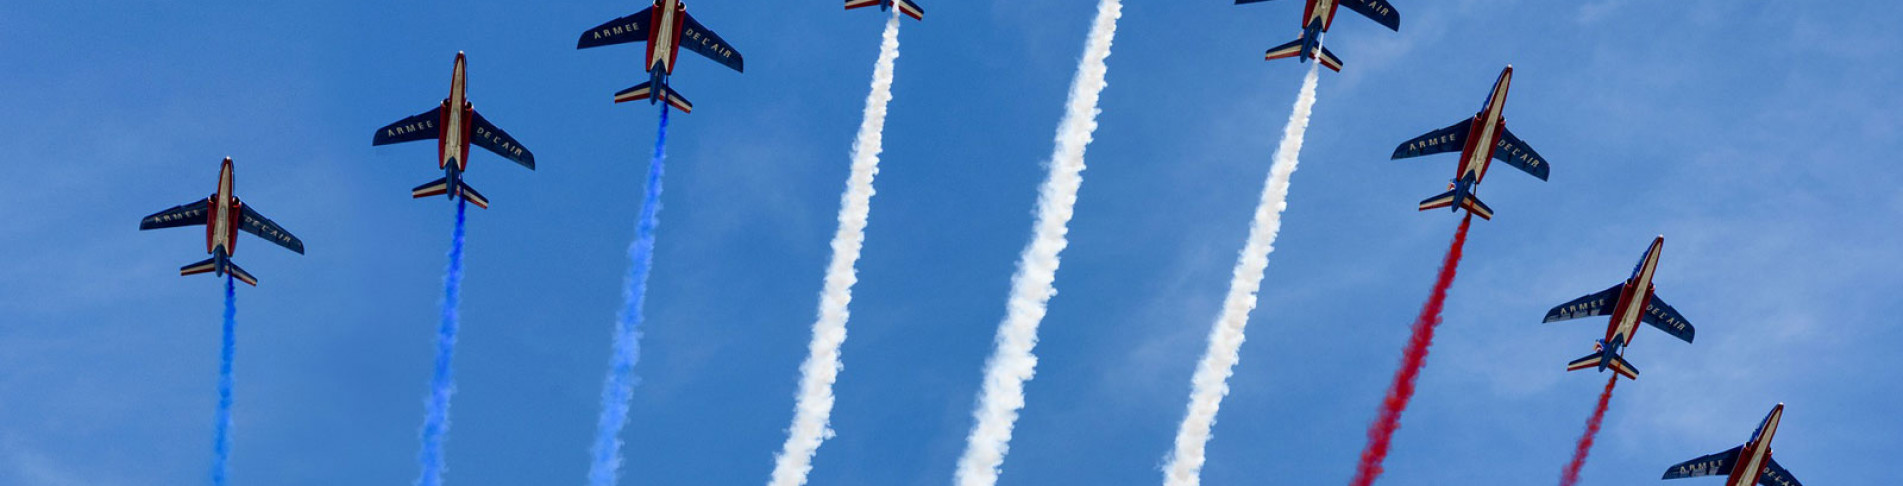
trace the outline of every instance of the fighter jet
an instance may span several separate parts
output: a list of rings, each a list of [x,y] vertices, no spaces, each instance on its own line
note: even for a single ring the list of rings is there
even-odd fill
[[[459,197],[482,208],[489,207],[489,201],[462,179],[467,167],[472,143],[532,170],[536,167],[533,154],[508,134],[485,119],[466,98],[466,57],[461,51],[456,56],[449,96],[439,105],[421,114],[400,120],[377,131],[373,138],[373,146],[434,139],[439,141],[439,166],[446,176],[412,189],[413,199],[445,194],[452,201]]]
[[[1298,39],[1268,50],[1264,60],[1298,57],[1303,63],[1310,59],[1317,59],[1325,66],[1337,72],[1341,71],[1342,63],[1336,56],[1321,45],[1321,38],[1331,25],[1338,7],[1343,5],[1397,32],[1400,22],[1399,13],[1384,0],[1307,0],[1303,20],[1303,32]],[[1236,0],[1236,4],[1256,3],[1268,0]]]
[[[1392,159],[1400,159],[1460,150],[1462,155],[1455,178],[1451,181],[1448,192],[1423,200],[1419,205],[1420,210],[1448,207],[1464,210],[1488,220],[1494,212],[1474,195],[1475,188],[1485,176],[1492,160],[1496,159],[1520,169],[1542,180],[1547,180],[1550,168],[1543,158],[1506,128],[1503,113],[1513,69],[1509,64],[1500,75],[1479,113],[1470,119],[1463,120],[1445,128],[1430,132],[1402,144],[1393,152]]]
[[[304,254],[304,245],[299,239],[237,198],[234,193],[233,168],[232,160],[228,156],[222,163],[216,192],[207,198],[170,208],[145,217],[141,222],[140,229],[146,230],[196,225],[207,225],[207,251],[213,256],[209,259],[187,265],[180,269],[180,275],[191,275],[211,272],[218,276],[229,275],[252,286],[257,286],[257,279],[231,261],[237,239],[237,231],[242,230],[284,247],[300,254]]]
[[[887,11],[894,7],[898,8],[900,12],[917,20],[922,20],[923,10],[913,2],[909,0],[845,0],[845,10],[867,7],[878,5],[882,11]]]
[[[1784,404],[1778,403],[1756,430],[1748,442],[1725,451],[1697,458],[1668,468],[1661,479],[1675,479],[1723,474],[1727,475],[1725,486],[1803,486],[1773,459],[1770,445],[1780,423]]]
[[[610,21],[584,32],[578,42],[578,49],[645,41],[648,45],[645,67],[651,80],[614,94],[615,103],[646,99],[652,104],[662,100],[685,113],[691,113],[693,105],[670,87],[668,81],[674,69],[679,48],[685,47],[737,71],[743,72],[743,58],[733,47],[687,13],[682,0],[655,0],[652,6],[635,14]]]
[[[1551,309],[1542,322],[1548,323],[1590,316],[1611,315],[1605,338],[1597,341],[1594,353],[1569,363],[1568,371],[1593,368],[1603,371],[1609,368],[1629,379],[1636,379],[1639,371],[1623,358],[1624,347],[1630,344],[1637,330],[1638,322],[1644,322],[1688,343],[1694,341],[1695,328],[1672,307],[1655,295],[1652,282],[1662,252],[1663,236],[1658,236],[1650,246],[1628,280],[1605,290],[1576,299]]]

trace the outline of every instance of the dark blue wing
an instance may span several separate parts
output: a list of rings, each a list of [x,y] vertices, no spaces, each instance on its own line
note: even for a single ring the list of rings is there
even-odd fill
[[[1803,486],[1789,472],[1785,470],[1771,457],[1766,457],[1766,463],[1759,479],[1759,484],[1763,486]]]
[[[1400,24],[1400,16],[1394,8],[1384,0],[1340,0],[1340,4],[1374,20],[1378,23],[1397,32]]]
[[[1432,131],[1403,143],[1395,151],[1390,159],[1401,159],[1461,150],[1464,148],[1464,141],[1471,127],[1471,120],[1463,120],[1448,127]]]
[[[143,218],[140,225],[141,230],[157,229],[206,224],[209,220],[207,215],[208,199],[203,199],[190,203],[172,207]]]
[[[1743,446],[1739,446],[1717,453],[1690,460],[1668,468],[1661,479],[1674,479],[1718,475],[1730,475]]]
[[[578,40],[577,48],[579,49],[634,42],[644,42],[648,40],[653,6],[629,16],[618,18],[588,30]]]
[[[1695,336],[1695,328],[1681,315],[1673,308],[1660,299],[1656,294],[1649,301],[1645,312],[1642,316],[1642,321],[1686,342],[1691,344]]]
[[[534,155],[504,131],[490,123],[480,113],[472,111],[473,117],[473,135],[472,143],[526,167],[533,170],[535,166]]]
[[[421,114],[406,118],[378,130],[373,138],[373,146],[377,146],[414,141],[437,139],[440,133],[441,104]]]
[[[1621,283],[1603,291],[1585,296],[1566,303],[1551,309],[1542,322],[1547,323],[1592,316],[1607,315],[1616,304],[1624,285]]]
[[[682,12],[684,19],[680,42],[681,47],[691,50],[733,69],[744,73],[742,56],[729,44],[712,31],[699,23],[689,14]]]
[[[300,254],[304,254],[304,244],[296,237],[271,220],[263,216],[247,204],[241,206],[243,219],[240,229]]]
[[[1495,159],[1505,162],[1544,181],[1548,179],[1550,167],[1545,160],[1527,144],[1516,137],[1502,124],[1501,129],[1501,137],[1493,155]]]

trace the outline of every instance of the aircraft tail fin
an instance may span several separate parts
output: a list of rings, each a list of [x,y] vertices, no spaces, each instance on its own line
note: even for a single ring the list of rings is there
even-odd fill
[[[1423,200],[1419,204],[1419,210],[1423,211],[1449,207],[1455,204],[1455,201],[1459,196],[1456,190],[1450,190],[1446,192]]]
[[[449,182],[447,178],[440,178],[416,187],[412,191],[413,198],[420,198],[447,194],[449,188],[448,186]]]
[[[1299,38],[1295,40],[1275,47],[1268,50],[1265,54],[1265,60],[1271,60],[1295,57],[1301,55],[1305,39]]]
[[[894,5],[900,12],[917,20],[922,20],[924,13],[923,9],[911,0],[895,0]]]
[[[198,262],[186,265],[180,268],[180,276],[186,276],[213,272],[218,270],[218,259],[215,257]]]
[[[1336,72],[1340,72],[1342,68],[1342,61],[1338,58],[1330,51],[1326,47],[1318,46],[1319,54],[1318,60],[1326,67]]]
[[[1486,220],[1490,220],[1494,212],[1476,197],[1472,195],[1469,195],[1462,200],[1462,207],[1471,213]]]
[[[467,201],[481,208],[486,209],[489,207],[489,202],[486,197],[481,194],[465,182],[458,180],[459,189],[459,195]]]
[[[1629,379],[1637,379],[1638,370],[1617,354],[1600,351],[1573,361],[1568,364],[1567,371],[1575,371],[1583,369],[1611,369],[1616,373]]]
[[[257,286],[257,279],[234,263],[227,260],[225,266],[225,271],[238,280],[253,286]]]
[[[183,266],[180,270],[180,274],[184,276],[208,273],[230,274],[237,279],[253,286],[257,285],[257,279],[231,261],[220,253],[208,259]]]
[[[685,113],[691,113],[693,106],[691,102],[686,99],[676,91],[666,86],[659,87],[657,94],[652,82],[645,82],[615,94],[614,101],[618,103],[656,98],[666,101],[671,106]]]

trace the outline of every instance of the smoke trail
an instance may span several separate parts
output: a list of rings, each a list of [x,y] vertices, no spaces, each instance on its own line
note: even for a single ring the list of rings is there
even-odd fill
[[[1615,374],[1610,377],[1599,398],[1595,410],[1589,419],[1585,430],[1578,442],[1573,457],[1562,474],[1560,486],[1574,486],[1578,481],[1580,472],[1594,443],[1608,409],[1610,400],[1618,378]]]
[[[459,327],[458,311],[462,281],[466,215],[466,200],[459,198],[457,202],[457,212],[444,280],[445,287],[441,310],[441,319],[437,339],[437,350],[431,382],[431,393],[426,402],[426,417],[421,433],[423,445],[419,455],[422,471],[417,483],[422,486],[440,486],[444,468],[443,444],[449,425],[449,413],[450,399],[454,392],[452,360]]]
[[[878,169],[887,105],[892,98],[891,89],[898,50],[899,12],[895,9],[885,27],[861,126],[853,147],[851,171],[838,218],[839,224],[832,245],[834,252],[826,274],[820,300],[819,316],[813,327],[813,339],[809,345],[809,354],[802,366],[795,415],[782,450],[777,456],[770,484],[774,486],[798,486],[806,483],[812,459],[821,443],[833,434],[828,424],[834,401],[832,388],[842,367],[840,349],[845,339],[852,289],[856,279],[855,265],[860,256],[869,217],[869,202],[875,192],[872,184]]]
[[[668,106],[662,103],[659,125],[646,182],[645,194],[636,229],[636,237],[627,250],[631,262],[624,284],[624,305],[617,316],[610,371],[605,380],[597,432],[592,449],[593,460],[589,473],[589,484],[596,486],[613,486],[616,482],[621,463],[619,434],[625,425],[633,388],[639,379],[632,374],[638,360],[647,282],[651,270],[662,188],[668,115]]]
[[[1378,417],[1368,430],[1368,442],[1363,451],[1354,477],[1350,484],[1354,486],[1369,486],[1380,475],[1393,433],[1398,429],[1400,417],[1405,410],[1414,392],[1415,383],[1431,345],[1436,326],[1440,324],[1442,309],[1448,289],[1454,281],[1472,218],[1469,212],[1463,219],[1450,245],[1437,276],[1432,292],[1412,327],[1412,334],[1405,348],[1401,365],[1381,406]]]
[[[1046,181],[1041,186],[1033,238],[1021,255],[1007,306],[1007,315],[997,331],[995,352],[988,360],[979,403],[973,413],[975,421],[956,471],[956,483],[962,486],[990,486],[995,484],[1020,409],[1024,406],[1023,384],[1034,376],[1036,334],[1050,298],[1055,294],[1054,281],[1061,251],[1067,244],[1067,227],[1081,184],[1085,150],[1097,125],[1099,95],[1106,86],[1107,61],[1121,8],[1120,0],[1101,0],[1088,37],[1082,59],[1071,86],[1065,114],[1059,127]]]
[[[214,422],[213,463],[211,473],[211,481],[214,486],[224,486],[227,482],[230,442],[231,415],[233,380],[233,363],[235,348],[235,319],[236,311],[234,277],[228,274],[225,286],[219,373],[217,388],[218,397]]]
[[[1268,260],[1281,227],[1281,213],[1285,210],[1292,174],[1297,168],[1299,154],[1316,97],[1319,64],[1314,64],[1307,73],[1278,148],[1245,244],[1232,273],[1232,281],[1221,312],[1211,329],[1206,350],[1195,372],[1186,416],[1179,426],[1174,448],[1165,467],[1165,484],[1171,486],[1192,486],[1200,484],[1200,470],[1205,461],[1205,449],[1222,400],[1229,390],[1226,382],[1240,358],[1239,353],[1250,314],[1257,304],[1257,296]]]

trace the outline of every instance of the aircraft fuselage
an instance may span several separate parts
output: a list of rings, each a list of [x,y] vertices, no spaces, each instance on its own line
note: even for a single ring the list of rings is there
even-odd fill
[[[447,171],[453,163],[455,174],[466,171],[470,151],[471,111],[466,96],[466,60],[463,54],[459,53],[456,60],[449,97],[444,100],[440,113],[439,134],[439,168]]]
[[[1783,405],[1779,404],[1770,414],[1750,441],[1740,449],[1738,460],[1727,480],[1726,486],[1753,486],[1757,485],[1771,455],[1771,443],[1781,420]]]
[[[657,78],[672,74],[679,49],[679,41],[685,19],[685,6],[680,0],[655,0],[650,24],[647,61],[645,67],[651,72],[659,71],[655,74]]]
[[[1654,292],[1652,281],[1662,252],[1663,237],[1658,237],[1653,243],[1632,275],[1625,284],[1620,296],[1617,306],[1609,322],[1605,345],[1611,347],[1622,347],[1630,344],[1643,317]]]
[[[207,253],[217,254],[221,248],[224,255],[229,256],[234,252],[238,229],[241,223],[241,203],[234,194],[233,164],[228,157],[222,164],[216,193],[212,195],[208,203],[207,214],[209,219],[206,224],[207,232]]]
[[[1490,166],[1494,150],[1498,145],[1504,121],[1503,113],[1512,75],[1512,67],[1508,66],[1501,74],[1488,98],[1487,103],[1472,121],[1455,179],[1456,184],[1470,183],[1477,184],[1483,180]]]

